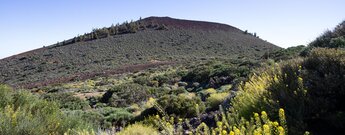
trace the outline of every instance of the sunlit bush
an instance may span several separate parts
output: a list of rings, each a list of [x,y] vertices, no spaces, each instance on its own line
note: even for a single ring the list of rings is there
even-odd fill
[[[8,87],[1,85],[0,88],[0,95],[4,95],[8,96],[1,100],[7,99],[6,102],[2,102],[0,110],[0,134],[7,135],[12,135],[23,134],[27,135],[46,134],[62,134],[66,132],[70,129],[85,129],[87,130],[92,129],[91,125],[83,121],[80,116],[72,115],[67,115],[60,111],[58,104],[44,100],[40,99],[28,92],[24,91],[13,91]]]
[[[229,97],[230,94],[226,92],[222,92],[220,93],[214,93],[210,94],[210,95],[206,100],[206,104],[209,109],[214,110],[218,109],[219,105],[221,105],[221,103],[223,103],[226,98]]]
[[[190,117],[197,116],[197,114],[204,111],[205,110],[205,106],[203,102],[201,101],[200,97],[199,97],[194,94],[190,93],[188,94],[168,95],[166,95],[157,100],[157,102],[159,105],[163,107],[164,111],[168,113],[168,114],[172,114],[183,117]]]
[[[120,135],[157,135],[159,134],[158,130],[152,127],[146,125],[140,124],[136,123],[138,124],[134,124],[127,127],[123,130],[115,134]]]
[[[198,134],[211,135],[215,134],[224,135],[278,135],[284,135],[288,134],[288,129],[286,123],[285,112],[283,109],[279,109],[279,117],[277,121],[271,120],[266,112],[262,110],[261,114],[257,113],[253,113],[253,115],[247,120],[243,118],[236,122],[233,121],[233,119],[227,116],[231,116],[231,112],[226,112],[222,111],[222,114],[219,116],[223,119],[216,119],[216,127],[211,127],[202,122],[202,123],[198,125],[195,128],[190,125],[190,120],[186,119],[180,119],[176,121],[175,118],[167,116],[163,117],[159,116],[148,118],[154,121],[154,125],[160,129],[163,134]],[[184,128],[183,125],[187,125],[187,128]]]

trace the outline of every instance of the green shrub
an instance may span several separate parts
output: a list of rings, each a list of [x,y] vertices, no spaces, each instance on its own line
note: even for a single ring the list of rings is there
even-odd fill
[[[344,48],[345,46],[345,40],[344,36],[339,36],[341,37],[332,38],[329,44],[330,44],[330,48]]]
[[[1,99],[0,97],[0,107],[3,108],[5,107],[12,102],[12,96],[13,92],[12,94],[12,89],[9,87],[5,85],[0,85],[0,91],[1,89],[0,95]]]
[[[212,68],[207,66],[199,66],[193,69],[184,76],[182,77],[182,81],[194,82],[205,83],[209,81],[210,76],[212,72]]]
[[[201,98],[204,102],[205,101],[207,97],[208,98],[211,94],[217,93],[217,90],[213,88],[209,88],[205,90],[203,90],[198,92],[198,94]]]
[[[147,100],[150,96],[147,87],[134,83],[125,83],[127,84],[122,84],[118,86],[116,86],[112,88],[105,93],[101,99],[102,102],[104,103],[108,103],[110,106],[115,107],[125,107],[129,106],[134,103],[138,103]]]
[[[148,76],[139,76],[135,78],[134,77],[133,82],[138,84],[143,85],[149,86],[151,83],[150,84],[151,80]]]
[[[7,95],[8,102],[3,102],[0,111],[0,134],[12,135],[23,134],[29,135],[46,134],[62,134],[66,132],[70,129],[85,129],[87,130],[92,128],[91,125],[81,120],[81,117],[76,115],[68,115],[63,113],[59,108],[58,104],[44,100],[40,99],[37,97],[26,91],[13,91],[8,87],[1,85],[0,88],[0,95]]]
[[[163,75],[159,75],[154,77],[153,78],[154,81],[158,81],[160,87],[161,86],[164,84],[165,84],[169,83],[171,78],[167,77],[169,76]]]
[[[303,79],[303,83],[306,88],[308,94],[308,98],[306,101],[307,110],[308,116],[303,119],[311,120],[307,123],[317,127],[312,127],[317,129],[322,123],[326,123],[330,128],[339,129],[339,130],[345,127],[345,122],[343,121],[345,118],[345,108],[343,104],[345,101],[344,97],[345,95],[345,51],[340,49],[314,49],[311,53],[310,57],[306,59],[302,66],[306,69],[302,69]]]
[[[145,125],[137,123],[135,124],[133,124],[128,126],[124,129],[121,131],[115,134],[120,135],[159,135],[159,131],[156,129],[152,127]]]
[[[229,93],[225,92],[221,92],[223,93],[214,93],[210,94],[210,95],[206,100],[206,104],[209,109],[214,110],[218,109],[219,105],[224,102],[224,101],[228,96],[229,98]]]
[[[227,84],[232,83],[232,81],[238,79],[242,77],[246,77],[248,76],[253,65],[253,63],[249,61],[243,61],[245,62],[241,62],[238,64],[233,64],[225,62],[211,62],[204,64],[197,65],[196,67],[191,68],[189,72],[184,75],[181,80],[187,82],[198,82],[202,84],[201,86],[205,86],[218,88],[219,86]],[[228,79],[221,81],[220,81],[219,77],[224,77]]]
[[[342,105],[345,101],[344,97],[345,93],[345,51],[340,49],[320,49],[322,48],[312,50],[309,56],[303,59],[297,59],[288,61],[280,64],[280,66],[275,66],[266,68],[265,71],[258,75],[253,75],[250,80],[241,86],[238,94],[232,102],[233,108],[231,110],[241,117],[245,117],[248,119],[251,114],[260,110],[269,110],[268,113],[274,118],[278,118],[278,112],[270,110],[277,110],[277,108],[282,107],[286,109],[287,120],[289,128],[292,134],[302,134],[305,129],[314,132],[329,133],[334,134],[341,131],[345,126],[344,121],[345,117],[344,113],[345,107]],[[331,131],[325,130],[327,129],[334,129]]]
[[[292,58],[298,57],[301,53],[307,49],[307,47],[303,45],[298,45],[300,46],[287,47],[289,48],[279,50],[274,52],[269,53],[265,53],[262,57],[266,59],[272,59],[276,61],[283,60],[294,59]]]
[[[163,87],[150,87],[152,88],[148,88],[149,93],[148,91],[148,93],[154,97],[160,97],[165,95],[170,91],[172,91],[170,89]]]
[[[325,32],[315,40],[308,45],[311,47],[319,47],[332,48],[336,48],[341,47],[341,48],[345,47],[344,43],[345,29],[345,21],[344,21],[339,24],[339,25],[335,27],[335,29],[331,31],[329,30],[328,30]]]
[[[212,127],[207,125],[203,122],[195,127],[189,124],[191,121],[187,119],[180,119],[177,121],[173,120],[176,118],[167,116],[163,117],[156,115],[156,117],[150,117],[145,121],[147,124],[151,124],[158,128],[162,130],[161,133],[166,134],[183,134],[190,133],[188,134],[216,135],[214,134],[223,135],[281,135],[285,135],[289,133],[289,129],[287,128],[286,121],[285,112],[283,109],[279,109],[279,120],[277,121],[270,119],[268,114],[264,111],[261,112],[261,114],[257,113],[253,113],[249,120],[243,119],[243,118],[238,121],[233,121],[233,118],[228,116],[232,116],[231,112],[220,110],[222,112],[216,119],[216,125]],[[186,125],[186,128],[183,126]],[[217,118],[221,117],[221,119]]]
[[[105,116],[105,120],[108,122],[110,122],[114,124],[114,125],[118,125],[120,124],[124,125],[125,124],[130,120],[133,118],[133,114],[132,114],[126,110],[122,108],[117,108],[105,107],[107,108],[102,108],[100,111],[101,114]]]
[[[196,94],[189,93],[191,94],[186,94],[170,95],[166,95],[158,99],[157,103],[161,106],[163,107],[164,111],[168,113],[168,114],[172,114],[183,117],[191,117],[199,115],[198,113],[201,113],[205,111],[205,106],[203,102],[201,101],[200,97],[196,96],[194,95]]]
[[[90,108],[90,106],[88,102],[72,95],[72,93],[49,93],[42,95],[43,98],[50,101],[54,101],[60,104],[60,108],[70,110],[77,110]]]
[[[123,126],[127,124],[134,116],[134,115],[125,109],[123,108],[103,107],[105,108],[101,108],[90,110],[85,111],[77,110],[65,112],[68,114],[81,116],[82,119],[89,122],[93,123],[93,124],[98,126],[103,129],[108,129],[113,127],[114,126]]]

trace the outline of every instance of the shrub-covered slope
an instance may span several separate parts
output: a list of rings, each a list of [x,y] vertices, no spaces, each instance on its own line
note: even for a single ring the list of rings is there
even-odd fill
[[[329,30],[326,31],[312,42],[310,44],[311,47],[320,47],[337,48],[339,47],[344,48],[345,46],[345,21],[343,21],[334,28],[335,29],[331,31]]]
[[[9,84],[15,86],[25,86],[23,87],[36,86],[32,83],[47,82],[46,84],[57,82],[64,82],[77,79],[81,76],[87,77],[94,76],[94,73],[104,74],[104,71],[119,71],[115,69],[122,68],[131,71],[131,65],[140,64],[145,64],[150,67],[157,65],[157,61],[165,61],[174,62],[202,60],[213,58],[236,58],[240,57],[255,58],[259,58],[266,52],[277,50],[280,48],[229,25],[214,23],[174,19],[166,17],[150,17],[136,21],[114,26],[108,28],[96,29],[91,32],[56,44],[13,56],[0,60],[0,83]],[[114,72],[105,72],[109,74]]]

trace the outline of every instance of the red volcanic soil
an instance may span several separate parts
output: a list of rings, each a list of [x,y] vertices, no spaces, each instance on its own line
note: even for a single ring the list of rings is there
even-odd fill
[[[193,28],[191,29],[208,30],[214,30],[233,31],[240,32],[242,31],[237,28],[233,27],[229,25],[211,22],[199,21],[188,20],[178,19],[167,17],[150,17],[140,20],[139,21],[139,22],[143,22],[147,24],[163,24],[169,27],[172,27],[184,29],[188,29]]]

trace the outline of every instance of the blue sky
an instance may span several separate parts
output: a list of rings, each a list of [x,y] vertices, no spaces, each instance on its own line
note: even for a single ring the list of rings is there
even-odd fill
[[[128,20],[136,20],[140,17],[144,18],[151,16],[169,16],[175,18],[209,21],[216,22],[225,23],[250,32],[255,32],[262,38],[268,41],[284,48],[308,43],[327,29],[332,29],[345,18],[342,14],[345,13],[344,0],[242,0],[123,0],[121,1],[109,0],[30,0],[0,0],[0,58],[6,57],[26,51],[45,46],[67,39],[86,32],[90,32],[94,28],[108,26]]]

